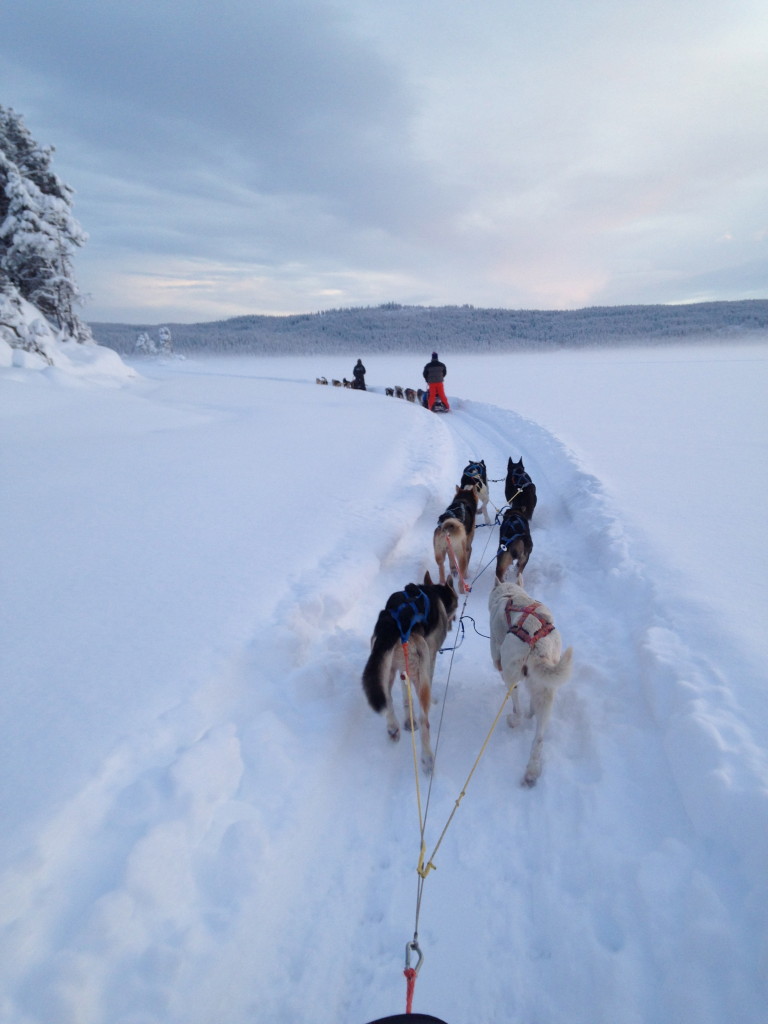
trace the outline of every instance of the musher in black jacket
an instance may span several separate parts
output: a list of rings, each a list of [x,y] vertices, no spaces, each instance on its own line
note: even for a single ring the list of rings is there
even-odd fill
[[[427,406],[431,411],[437,398],[441,401],[447,411],[450,407],[444,389],[443,382],[447,372],[445,364],[439,360],[437,352],[433,352],[431,361],[424,366],[423,377],[428,386]]]

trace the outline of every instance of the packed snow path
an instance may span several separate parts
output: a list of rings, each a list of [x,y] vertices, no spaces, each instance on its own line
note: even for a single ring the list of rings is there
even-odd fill
[[[563,444],[536,423],[493,405],[453,399],[453,415],[439,417],[379,393],[333,392],[306,380],[200,371],[190,366],[113,398],[85,395],[83,422],[65,415],[60,491],[101,512],[68,539],[78,597],[111,595],[109,636],[93,621],[67,671],[102,672],[113,701],[110,709],[81,708],[81,720],[100,734],[72,777],[51,781],[57,801],[39,796],[26,844],[9,850],[1,880],[0,1019],[15,1024],[243,1024],[247,1021],[357,1024],[404,1008],[403,956],[414,927],[419,837],[410,739],[393,745],[363,697],[359,679],[376,615],[389,594],[435,570],[430,537],[467,461],[483,458],[491,479],[503,478],[508,456],[522,457],[539,491],[525,589],[551,606],[565,643],[575,646],[574,676],[559,694],[545,744],[543,777],[532,791],[520,786],[533,728],[512,732],[502,719],[425,881],[418,937],[425,955],[413,1007],[451,1022],[761,1024],[766,900],[766,760],[710,656],[692,650],[652,580],[633,559],[622,527],[598,480],[584,473]],[[434,693],[439,702],[450,677],[427,821],[428,853],[449,815],[504,694],[484,637],[498,528],[477,528],[463,642],[437,662]],[[74,436],[85,470],[72,483],[65,452]],[[64,710],[62,728],[75,741],[78,717]],[[503,506],[503,482],[493,482],[490,499]],[[85,698],[65,673],[54,682]],[[117,686],[134,685],[135,702]]]

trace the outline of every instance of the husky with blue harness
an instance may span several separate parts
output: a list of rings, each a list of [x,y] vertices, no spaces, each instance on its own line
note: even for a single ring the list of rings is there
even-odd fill
[[[521,513],[530,521],[537,503],[537,496],[536,487],[524,466],[522,456],[518,462],[513,462],[510,456],[508,460],[507,474],[505,481],[505,499],[510,507]]]
[[[484,517],[486,525],[490,525],[491,521],[488,512],[489,495],[486,466],[484,460],[478,461],[470,461],[464,468],[459,487],[464,487],[474,481],[480,481],[481,486],[478,492],[478,502],[482,513]]]
[[[525,515],[511,507],[505,512],[500,526],[499,545],[496,564],[496,577],[500,582],[504,581],[506,572],[513,562],[517,562],[517,582],[518,586],[523,586],[523,571],[529,559],[533,546],[529,523]]]
[[[409,682],[418,701],[418,726],[421,730],[421,760],[424,771],[430,774],[435,762],[430,742],[429,712],[433,674],[437,654],[453,622],[458,605],[457,595],[451,581],[446,585],[433,583],[427,571],[422,585],[410,583],[402,590],[391,595],[379,615],[371,640],[371,652],[362,675],[362,685],[370,706],[378,713],[386,710],[387,732],[393,742],[400,740],[400,727],[394,708],[392,693],[396,674],[401,675],[406,727],[410,729]]]

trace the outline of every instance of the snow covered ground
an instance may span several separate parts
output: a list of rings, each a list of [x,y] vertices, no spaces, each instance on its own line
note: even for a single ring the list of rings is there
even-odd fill
[[[768,345],[727,345],[446,358],[453,415],[440,417],[383,395],[385,385],[417,386],[424,357],[365,357],[372,394],[316,386],[315,375],[350,376],[354,357],[142,361],[131,378],[110,363],[103,373],[4,366],[0,371],[1,647],[0,1021],[9,1024],[358,1024],[405,1009],[404,951],[415,925],[419,828],[410,740],[394,746],[364,698],[359,679],[376,615],[389,594],[433,567],[431,533],[468,459],[484,458],[493,481],[503,477],[508,456],[522,457],[539,490],[526,588],[552,608],[566,644],[575,646],[575,673],[558,698],[545,747],[543,777],[532,791],[519,786],[533,732],[498,726],[424,882],[418,936],[424,955],[413,1007],[455,1024],[764,1024],[768,1018],[768,758],[766,501]],[[478,528],[458,648],[437,661],[433,739],[446,696],[425,828],[430,854],[504,696],[484,637],[497,529]],[[492,502],[503,505],[503,484],[493,482]]]

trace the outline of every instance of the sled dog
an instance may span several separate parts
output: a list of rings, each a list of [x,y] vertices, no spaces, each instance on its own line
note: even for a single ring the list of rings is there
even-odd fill
[[[486,524],[490,526],[490,520],[487,508],[489,499],[489,495],[487,479],[487,472],[484,460],[477,462],[469,462],[463,471],[460,483],[462,488],[476,479],[480,481],[482,485],[478,493],[478,501]]]
[[[478,498],[481,482],[475,478],[472,483],[456,488],[456,494],[451,504],[439,518],[433,537],[434,556],[439,570],[440,583],[446,583],[445,560],[450,551],[457,564],[459,574],[465,581],[470,560],[477,512]],[[455,571],[456,564],[449,566],[451,572]]]
[[[496,565],[496,579],[503,583],[507,570],[513,562],[517,562],[517,584],[523,587],[523,572],[530,556],[533,546],[529,523],[524,514],[510,507],[504,514],[500,527],[499,542]]]
[[[512,692],[513,712],[506,718],[511,728],[521,722],[521,707],[517,684],[521,678],[525,679],[530,698],[528,717],[536,717],[536,730],[527,766],[522,782],[529,787],[534,786],[541,773],[543,740],[557,690],[570,676],[572,665],[572,647],[561,654],[561,637],[554,625],[550,610],[527,594],[522,588],[513,583],[501,583],[497,581],[489,596],[491,656],[507,687],[515,686]]]
[[[424,771],[429,774],[435,764],[430,742],[429,710],[431,701],[431,689],[436,656],[453,622],[458,604],[456,592],[451,581],[446,585],[433,583],[428,571],[422,585],[408,584],[404,590],[391,595],[379,616],[371,640],[371,652],[362,675],[362,684],[369,703],[375,712],[386,710],[387,731],[392,742],[400,739],[400,727],[395,713],[392,693],[395,677],[399,673],[402,685],[406,729],[410,729],[409,695],[408,691],[409,679],[414,697],[414,722],[421,730],[421,761]],[[408,677],[403,646],[406,641],[408,656]]]
[[[520,512],[530,521],[537,502],[536,488],[524,467],[522,456],[516,464],[510,457],[508,461],[508,466],[505,484],[505,498],[510,507]]]

